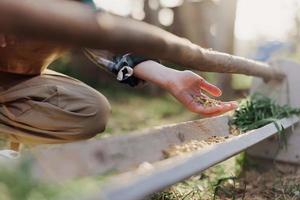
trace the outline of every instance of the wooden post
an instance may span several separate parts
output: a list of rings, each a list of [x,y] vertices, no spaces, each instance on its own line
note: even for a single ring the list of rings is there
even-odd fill
[[[287,78],[282,82],[271,82],[267,84],[262,82],[259,80],[255,80],[252,89],[252,93],[259,92],[276,100],[278,104],[285,105],[287,104],[293,107],[300,108],[300,81],[299,77],[300,71],[300,64],[289,61],[278,61],[273,64],[285,70],[287,74]],[[253,156],[261,157],[281,161],[298,164],[300,164],[300,127],[296,125],[294,128],[285,131],[286,137],[288,138],[287,145],[287,149],[280,147],[278,143],[277,138],[272,137],[254,146],[248,150],[248,153]]]

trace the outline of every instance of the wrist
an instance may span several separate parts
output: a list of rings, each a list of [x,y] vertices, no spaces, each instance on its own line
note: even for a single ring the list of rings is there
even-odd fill
[[[146,81],[153,83],[164,89],[169,90],[171,89],[173,84],[176,79],[177,74],[181,72],[180,71],[166,67],[154,61],[149,60],[141,63],[134,67],[134,75],[139,78]]]

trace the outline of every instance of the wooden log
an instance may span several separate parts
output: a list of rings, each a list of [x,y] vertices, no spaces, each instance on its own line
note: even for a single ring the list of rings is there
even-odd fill
[[[182,38],[154,26],[141,22],[116,16],[102,12],[96,14],[92,9],[77,2],[53,0],[28,0],[24,1],[14,0],[0,0],[0,23],[1,31],[17,35],[30,37],[36,39],[46,39],[65,44],[83,47],[106,49],[116,52],[130,52],[154,58],[164,59],[186,67],[202,71],[226,73],[235,73],[256,76],[266,79],[281,79],[285,76],[281,70],[271,67],[267,64],[236,56],[231,55],[202,48],[184,38]]]
[[[49,180],[58,181],[66,180],[71,178],[105,173],[110,172],[122,172],[127,171],[135,167],[144,162],[153,162],[163,160],[165,156],[163,151],[171,145],[184,143],[193,140],[203,140],[214,135],[224,136],[229,135],[228,116],[216,117],[162,126],[142,131],[135,132],[128,134],[113,136],[99,140],[93,140],[68,144],[53,146],[42,146],[33,150],[34,157],[33,170],[36,176]]]
[[[144,198],[144,197],[185,179],[206,169],[248,148],[253,145],[262,141],[277,133],[277,127],[272,123],[261,128],[247,132],[241,135],[230,138],[225,142],[213,145],[193,153],[175,157],[157,163],[146,169],[131,171],[112,178],[106,185],[102,187],[100,192],[86,199],[87,200],[94,200],[98,199],[105,200],[138,200]],[[294,117],[294,118],[283,119],[278,121],[285,128],[291,127],[295,123],[299,122],[299,118]]]

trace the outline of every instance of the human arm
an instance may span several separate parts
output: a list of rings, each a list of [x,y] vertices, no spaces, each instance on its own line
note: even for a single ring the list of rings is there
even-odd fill
[[[231,102],[218,102],[218,104],[210,106],[206,106],[197,101],[195,98],[202,96],[208,97],[202,92],[204,91],[215,97],[221,96],[222,92],[219,88],[209,83],[200,76],[192,72],[187,70],[183,71],[175,70],[164,66],[154,61],[149,60],[141,63],[134,67],[134,76],[146,81],[151,82],[157,85],[171,93],[172,95],[188,109],[193,112],[200,114],[209,116],[214,115],[218,115],[237,108],[237,103],[233,101]]]
[[[180,102],[191,111],[197,113],[204,115],[218,115],[233,109],[237,106],[236,102],[228,102],[228,103],[217,101],[217,104],[213,104],[209,106],[205,105],[205,102],[196,101],[199,97],[212,100],[201,91],[205,91],[214,96],[220,96],[222,92],[220,89],[204,80],[202,77],[188,70],[182,71],[177,70],[166,67],[156,61],[131,54],[119,55],[115,55],[107,51],[85,49],[84,51],[88,58],[94,62],[98,66],[115,75],[119,82],[125,83],[131,86],[135,86],[144,81],[150,82],[168,91]],[[127,67],[128,65],[132,71],[126,75],[122,71],[123,67]],[[119,79],[119,71],[123,79]],[[133,58],[134,62],[130,62]],[[124,63],[124,58],[126,58]]]
[[[116,16],[102,12],[96,12],[89,7],[77,2],[56,0],[26,0],[22,1],[16,0],[0,0],[0,28],[2,32],[19,36],[37,39],[49,40],[75,46],[83,47],[107,49],[114,52],[121,53],[129,52],[155,58],[162,59],[190,68],[202,71],[206,71],[228,73],[238,73],[263,77],[264,79],[281,78],[285,75],[276,68],[271,68],[266,64],[227,54],[205,49],[183,38],[181,38],[159,28],[142,22]]]

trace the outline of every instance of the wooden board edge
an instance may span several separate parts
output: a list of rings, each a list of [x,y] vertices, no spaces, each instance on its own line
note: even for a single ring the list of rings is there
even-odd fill
[[[94,200],[98,199],[107,200],[137,200],[142,198],[187,178],[208,168],[256,144],[277,133],[277,129],[274,124],[270,124],[263,127],[229,139],[228,141],[211,146],[206,149],[189,154],[172,158],[159,162],[147,171],[140,171],[138,170],[122,174],[117,177],[114,177],[107,185],[103,187],[101,191],[87,200]],[[300,121],[299,118],[293,117],[293,118],[278,120],[284,126],[282,127],[287,128]]]

